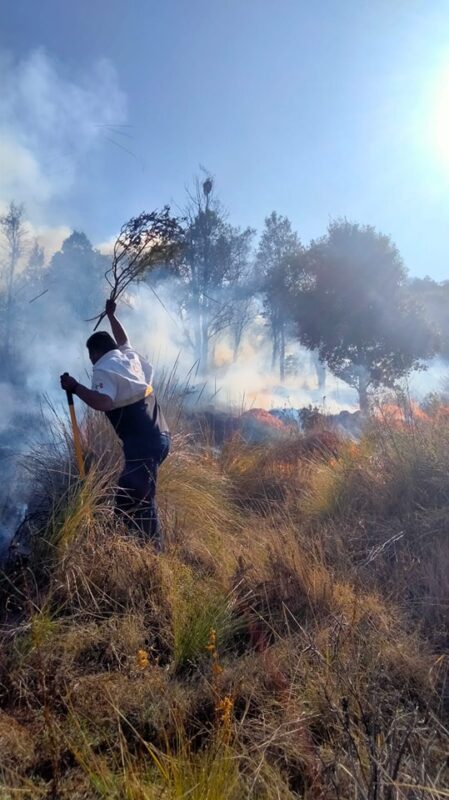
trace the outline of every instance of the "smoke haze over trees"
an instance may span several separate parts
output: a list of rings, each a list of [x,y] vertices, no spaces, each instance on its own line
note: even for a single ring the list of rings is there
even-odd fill
[[[17,320],[16,305],[19,280],[18,275],[19,264],[25,253],[26,241],[26,232],[24,218],[24,207],[11,201],[7,212],[0,217],[0,230],[2,238],[3,251],[2,256],[2,294],[1,299],[3,323],[1,355],[1,368],[7,379],[12,376],[11,366],[14,359],[14,344]]]
[[[324,237],[305,245],[287,217],[273,211],[266,219],[258,239],[253,229],[231,225],[216,195],[213,179],[207,178],[188,193],[188,206],[183,223],[183,247],[171,264],[144,272],[120,305],[120,314],[137,349],[156,363],[156,376],[177,364],[181,375],[195,374],[192,401],[227,407],[248,405],[289,409],[325,407],[328,412],[354,408],[356,391],[362,408],[367,407],[370,389],[396,386],[399,380],[424,365],[434,352],[449,357],[449,305],[446,301],[449,284],[410,280],[398,251],[390,239],[370,227],[342,220],[331,223]],[[16,201],[10,203],[0,219],[0,323],[1,345],[0,400],[3,410],[0,422],[0,457],[4,474],[10,476],[0,492],[0,506],[8,507],[13,521],[21,502],[2,497],[8,485],[16,486],[15,465],[30,436],[41,437],[41,400],[48,395],[52,403],[64,405],[57,376],[67,369],[88,384],[90,371],[85,345],[94,323],[86,321],[99,312],[109,291],[104,275],[111,265],[111,252],[95,247],[84,232],[75,230],[65,238],[57,252],[46,252],[27,218],[27,210]]]
[[[45,281],[46,287],[59,301],[67,304],[80,319],[85,319],[94,314],[102,304],[105,291],[104,280],[104,275],[110,264],[110,258],[95,250],[86,235],[82,232],[74,231],[62,244],[60,251],[54,254],[45,273]]]
[[[386,235],[377,233],[373,227],[360,225],[343,220],[330,223],[327,235],[312,243],[304,257],[301,253],[289,266],[289,285],[287,289],[300,340],[308,348],[318,350],[320,360],[328,366],[332,372],[357,390],[361,409],[367,409],[369,387],[393,387],[399,379],[422,366],[423,362],[435,354],[436,338],[418,305],[413,301],[406,283],[406,271],[397,249]]]
[[[234,339],[237,350],[242,331],[242,324],[247,308],[241,295],[241,288],[248,279],[250,246],[254,232],[249,227],[242,231],[227,222],[224,212],[215,196],[213,182],[209,177],[201,185],[198,181],[187,208],[187,224],[184,250],[179,271],[182,282],[180,309],[187,338],[199,363],[201,372],[208,374],[211,344],[219,334],[234,324]]]
[[[422,279],[416,278],[411,281],[410,286],[411,293],[416,302],[421,306],[427,319],[431,323],[435,330],[439,340],[439,352],[445,359],[449,359],[449,281],[437,282],[428,277]]]
[[[284,381],[285,376],[286,339],[288,326],[291,321],[286,308],[288,297],[287,274],[289,262],[301,258],[303,250],[298,234],[293,231],[290,220],[273,212],[265,220],[264,228],[261,235],[256,256],[256,264],[260,272],[261,285],[264,298],[265,313],[269,324],[272,343],[272,370],[278,363],[280,380]]]
[[[221,364],[238,365],[243,342],[251,342],[253,358],[271,348],[271,367],[263,355],[265,378],[278,369],[278,383],[300,381],[302,365],[294,349],[300,345],[310,351],[312,364],[329,371],[357,391],[362,408],[367,406],[369,388],[392,387],[403,377],[421,366],[436,352],[438,335],[441,355],[449,354],[449,316],[445,299],[447,287],[428,280],[410,282],[400,255],[390,238],[369,227],[345,220],[332,222],[325,236],[305,246],[288,218],[274,211],[266,218],[258,242],[253,229],[231,226],[215,192],[214,181],[208,176],[189,192],[184,221],[184,245],[171,269],[141,276],[157,294],[154,300],[159,313],[172,320],[178,332],[173,337],[173,349],[183,350],[189,367],[196,361],[205,379],[217,376]],[[47,339],[61,337],[65,320],[80,332],[77,348],[82,348],[91,327],[84,322],[102,307],[107,291],[104,275],[112,259],[94,247],[83,231],[73,231],[45,266],[43,249],[38,240],[27,237],[26,210],[13,202],[1,219],[1,244],[2,368],[5,381],[14,373],[16,380],[27,382],[20,370],[30,364],[30,354],[26,344],[44,326]],[[245,355],[244,365],[251,383],[251,355]],[[142,319],[142,327],[149,327],[151,340],[152,319]],[[439,308],[434,326],[430,325],[434,308]],[[323,371],[316,390],[323,391]]]

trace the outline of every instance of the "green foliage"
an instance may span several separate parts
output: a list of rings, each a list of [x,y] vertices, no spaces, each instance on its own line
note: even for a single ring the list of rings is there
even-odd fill
[[[239,620],[234,618],[232,600],[227,597],[212,583],[200,579],[185,565],[180,565],[174,575],[175,580],[173,588],[172,599],[173,646],[174,662],[177,669],[189,664],[193,664],[206,657],[209,638],[212,629],[216,631],[217,643],[218,648],[225,646],[227,641],[238,628]]]
[[[300,260],[304,251],[297,233],[293,231],[289,218],[279,215],[274,211],[265,220],[265,226],[260,239],[256,257],[256,262],[261,274],[260,283],[264,298],[265,314],[269,322],[273,345],[272,360],[272,367],[278,360],[280,372],[280,381],[284,380],[285,374],[285,342],[289,316],[288,312],[289,302],[288,275],[290,262]]]
[[[449,281],[437,282],[428,277],[422,279],[414,278],[410,283],[410,291],[415,300],[422,308],[425,315],[435,330],[438,337],[438,352],[447,358],[449,355]]]
[[[397,249],[388,236],[378,233],[372,226],[363,226],[343,220],[330,223],[327,235],[312,243],[305,258],[297,258],[290,266],[289,284],[292,297],[293,314],[301,343],[309,348],[318,350],[320,360],[328,365],[332,372],[359,391],[361,405],[366,406],[368,386],[394,386],[397,380],[422,365],[422,360],[431,357],[435,348],[435,338],[420,309],[408,293],[406,285],[406,271]]]
[[[250,227],[243,230],[226,222],[226,216],[213,192],[213,182],[209,178],[200,189],[198,181],[195,195],[190,195],[190,204],[187,213],[188,220],[181,263],[178,270],[181,278],[182,313],[188,324],[186,328],[187,336],[203,372],[207,371],[209,359],[209,346],[212,338],[229,326],[242,311],[242,302],[234,306],[235,292],[238,286],[247,280],[249,272],[249,251],[254,232]],[[243,312],[246,307],[243,303]]]
[[[109,299],[116,302],[127,289],[132,284],[142,280],[150,274],[158,267],[165,266],[173,266],[180,252],[183,239],[183,230],[178,219],[171,215],[169,206],[165,206],[162,210],[155,210],[151,212],[143,212],[138,216],[131,219],[123,225],[114,244],[111,265],[105,273],[106,282],[110,288]],[[95,330],[105,316],[105,311],[98,315]]]
[[[53,255],[46,273],[46,287],[73,310],[80,319],[84,319],[94,313],[103,303],[103,287],[104,275],[110,264],[110,259],[93,248],[92,244],[84,233],[75,231],[62,243],[61,249]]]
[[[161,760],[161,770],[167,789],[167,797],[171,800],[180,800],[187,797],[197,800],[240,800],[244,795],[246,787],[239,769],[239,761],[238,754],[233,751],[231,747],[218,738],[197,753],[193,752],[185,738],[185,733],[183,738],[178,743],[177,752],[165,754]]]

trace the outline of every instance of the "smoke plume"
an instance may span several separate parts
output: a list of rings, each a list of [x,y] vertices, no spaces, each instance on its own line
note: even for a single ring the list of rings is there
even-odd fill
[[[0,51],[0,79],[2,90],[0,97],[0,210],[12,199],[25,204],[33,233],[39,235],[41,242],[50,251],[58,247],[69,230],[59,223],[52,225],[51,219],[56,217],[57,205],[63,197],[65,201],[75,184],[86,154],[98,148],[103,140],[105,126],[122,123],[127,112],[125,98],[119,88],[114,67],[106,60],[97,60],[89,69],[70,76],[44,49],[37,49],[18,61],[9,54]]]

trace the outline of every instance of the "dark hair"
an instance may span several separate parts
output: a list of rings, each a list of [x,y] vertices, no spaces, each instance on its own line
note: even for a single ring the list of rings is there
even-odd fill
[[[86,345],[89,351],[95,351],[103,355],[110,351],[118,348],[117,344],[111,335],[105,331],[99,331],[92,334],[87,340]]]

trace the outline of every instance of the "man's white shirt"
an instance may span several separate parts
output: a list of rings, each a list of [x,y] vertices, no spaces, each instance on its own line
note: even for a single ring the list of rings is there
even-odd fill
[[[153,366],[136,352],[128,342],[117,349],[112,350],[103,355],[93,366],[92,381],[92,389],[110,397],[113,402],[113,407],[118,408],[131,404],[145,397],[153,380]]]

